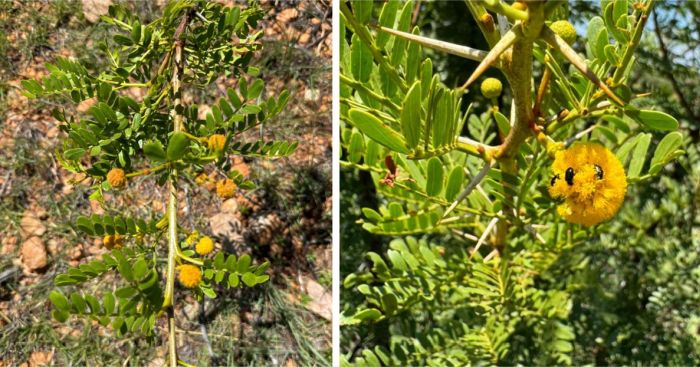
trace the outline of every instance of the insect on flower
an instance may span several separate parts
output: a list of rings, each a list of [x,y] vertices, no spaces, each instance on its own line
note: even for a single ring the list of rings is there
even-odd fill
[[[565,150],[557,152],[551,169],[553,174],[550,183],[549,192],[552,197],[564,200],[557,208],[558,213],[570,222],[590,226],[597,224],[610,219],[615,215],[623,203],[626,191],[627,183],[624,169],[621,163],[611,151],[597,143],[578,143]]]

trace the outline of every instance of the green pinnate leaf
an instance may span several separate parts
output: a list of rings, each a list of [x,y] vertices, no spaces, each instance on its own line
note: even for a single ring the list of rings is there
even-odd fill
[[[443,188],[444,173],[443,164],[438,157],[432,157],[428,162],[427,172],[427,176],[426,193],[431,196],[438,196],[441,192]]]
[[[659,131],[663,131],[676,130],[678,127],[678,121],[672,116],[666,113],[660,111],[646,110],[626,109],[625,113],[643,125],[651,129]]]
[[[651,134],[645,133],[640,135],[631,158],[627,174],[628,177],[633,178],[638,177],[641,172],[644,165],[646,159],[646,155],[651,139]]]
[[[462,185],[465,179],[464,170],[462,166],[455,166],[451,171],[447,181],[447,184],[445,188],[445,197],[449,202],[454,201],[457,196],[461,190]]]
[[[161,162],[166,160],[166,153],[164,149],[162,144],[158,141],[149,141],[144,144],[143,150],[145,155],[150,159],[155,162]]]
[[[179,132],[175,132],[170,138],[168,144],[166,153],[167,159],[171,161],[175,161],[181,159],[185,154],[188,147],[190,143],[189,139],[185,133]]]
[[[247,272],[242,275],[241,279],[246,286],[251,287],[257,285],[256,281],[257,277],[252,273],[251,272]]]
[[[420,143],[421,129],[421,107],[422,103],[421,90],[421,81],[417,81],[411,86],[404,99],[400,120],[403,135],[406,140],[406,143],[409,149],[414,149]]]
[[[383,123],[376,117],[364,111],[355,109],[349,109],[348,116],[351,124],[358,128],[363,133],[371,139],[388,148],[397,152],[407,154],[408,150],[406,143],[401,135],[391,128]]]
[[[351,69],[353,77],[360,82],[365,83],[369,81],[373,67],[373,61],[370,49],[361,41],[357,35],[353,35],[353,40],[350,51],[351,55]]]
[[[71,306],[67,298],[60,292],[56,290],[54,290],[50,292],[49,297],[50,300],[56,308],[57,310],[62,311],[69,311]]]
[[[249,255],[245,254],[241,256],[240,256],[238,260],[237,268],[237,272],[242,274],[247,272],[250,267],[251,262],[251,258]]]

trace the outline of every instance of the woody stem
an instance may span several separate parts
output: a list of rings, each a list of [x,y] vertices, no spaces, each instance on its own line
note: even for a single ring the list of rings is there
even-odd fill
[[[518,170],[516,156],[522,144],[532,133],[531,125],[534,121],[532,101],[532,69],[533,45],[538,36],[544,24],[544,4],[541,0],[528,3],[528,19],[512,29],[516,32],[517,38],[509,53],[502,55],[504,65],[503,70],[509,82],[512,91],[514,110],[511,123],[512,127],[501,145],[496,157],[502,172],[516,177]],[[503,209],[506,220],[501,220],[497,224],[493,242],[498,251],[502,254],[505,248],[505,243],[510,226],[517,215],[514,205],[513,190],[503,190],[505,198]],[[504,176],[502,180],[503,186],[509,185]]]
[[[170,171],[169,184],[169,202],[167,210],[168,222],[168,261],[166,274],[167,278],[163,304],[162,308],[166,311],[168,319],[169,336],[168,340],[169,350],[169,366],[176,367],[178,362],[177,353],[177,346],[175,333],[174,304],[173,300],[175,276],[175,265],[177,254],[179,251],[177,240],[178,240],[177,211],[177,181],[178,171],[174,169]],[[184,65],[182,52],[183,48],[183,42],[181,37],[187,26],[189,15],[187,12],[183,16],[179,25],[174,34],[174,53],[172,61],[172,75],[171,82],[173,97],[173,107],[170,113],[173,123],[173,132],[179,132],[183,130],[183,122],[182,117],[177,111],[182,105],[180,88],[181,86],[180,76],[183,70]]]

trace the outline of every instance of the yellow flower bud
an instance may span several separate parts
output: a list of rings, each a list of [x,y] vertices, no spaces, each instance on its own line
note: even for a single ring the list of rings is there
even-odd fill
[[[185,242],[187,245],[191,245],[195,243],[197,240],[199,236],[199,233],[196,231],[194,231],[187,237]]]
[[[525,11],[527,10],[527,6],[524,2],[518,1],[517,1],[513,3],[512,7],[516,9],[521,11]]]
[[[209,176],[206,173],[202,172],[195,177],[195,183],[199,184],[197,185],[201,185],[203,184],[209,180]]]
[[[213,240],[209,237],[207,236],[203,236],[198,242],[195,248],[196,252],[197,253],[201,255],[206,255],[212,252],[214,248],[214,244]]]
[[[202,274],[200,269],[196,266],[188,264],[184,264],[179,266],[178,267],[179,275],[178,277],[179,281],[184,287],[191,288],[198,286],[202,278]]]
[[[502,89],[502,85],[501,81],[495,78],[487,78],[482,82],[480,87],[482,95],[486,98],[491,99],[500,96]]]
[[[119,168],[112,168],[107,174],[106,178],[110,185],[114,188],[120,188],[124,186],[126,182],[125,172]]]

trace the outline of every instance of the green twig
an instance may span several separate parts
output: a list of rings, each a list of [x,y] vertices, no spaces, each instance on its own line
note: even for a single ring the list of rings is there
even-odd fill
[[[398,74],[394,66],[389,63],[372,41],[372,37],[365,26],[360,24],[349,9],[345,1],[340,2],[341,12],[347,21],[350,29],[359,37],[362,42],[370,51],[374,59],[382,70],[384,72],[395,82],[404,93],[408,91],[408,87],[402,78]]]
[[[528,18],[528,12],[517,9],[507,4],[505,4],[499,0],[485,0],[483,3],[486,7],[495,12],[506,16],[509,20],[514,21],[520,20],[521,21],[526,21]]]
[[[628,65],[631,61],[634,53],[641,39],[642,33],[650,12],[653,6],[654,0],[648,0],[638,20],[630,42],[627,47],[618,68],[616,69],[612,79],[612,85],[616,86],[622,79],[626,70],[628,69]]]

